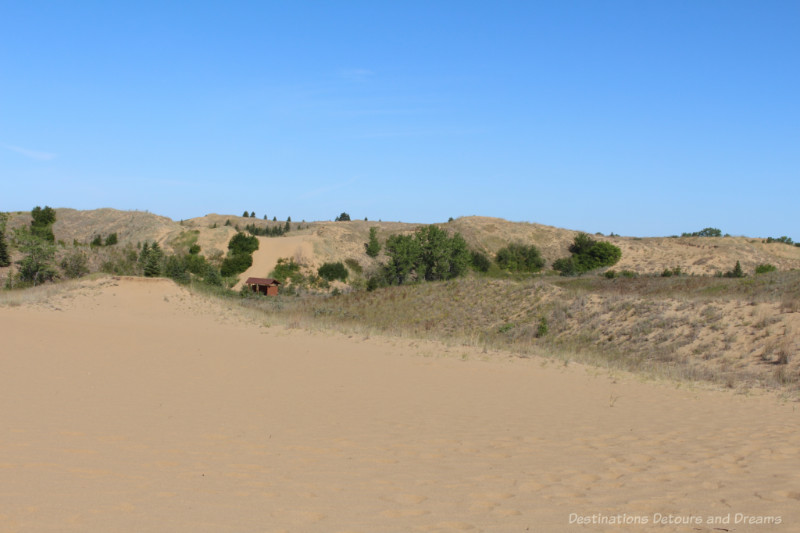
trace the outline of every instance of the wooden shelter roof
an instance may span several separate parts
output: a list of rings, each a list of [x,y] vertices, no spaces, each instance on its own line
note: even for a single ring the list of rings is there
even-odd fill
[[[263,285],[267,286],[276,285],[280,285],[280,282],[272,278],[259,278],[251,277],[246,280],[245,284],[250,285]]]

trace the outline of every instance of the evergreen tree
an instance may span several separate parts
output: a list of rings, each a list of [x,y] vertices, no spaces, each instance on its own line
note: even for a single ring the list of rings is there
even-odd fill
[[[114,245],[118,243],[118,236],[116,232],[115,232],[108,235],[105,240],[105,246],[109,246]]]
[[[142,267],[145,264],[149,255],[149,251],[150,249],[149,244],[146,240],[141,248],[138,260],[139,263]]]
[[[377,238],[377,227],[371,227],[369,231],[369,242],[365,244],[365,250],[368,256],[375,257],[379,254],[381,249],[381,245]]]
[[[27,254],[17,263],[19,267],[18,272],[19,278],[24,282],[36,285],[54,279],[57,273],[52,264],[55,254],[55,246],[26,228],[16,229],[16,238],[20,251]]]
[[[0,224],[0,267],[6,267],[10,265],[10,256],[5,239],[5,228],[4,224]]]
[[[745,275],[739,261],[737,259],[734,269],[725,273],[724,276],[730,278],[741,278],[745,277]]]
[[[284,232],[289,232],[291,228],[291,217],[288,217],[284,227]]]
[[[31,233],[40,238],[50,242],[55,242],[55,238],[52,230],[52,226],[56,220],[56,214],[54,209],[48,206],[44,208],[37,206],[31,210],[32,219],[31,224]]]
[[[157,242],[153,242],[146,257],[144,265],[144,275],[147,277],[158,277],[161,273],[161,265],[163,254]]]

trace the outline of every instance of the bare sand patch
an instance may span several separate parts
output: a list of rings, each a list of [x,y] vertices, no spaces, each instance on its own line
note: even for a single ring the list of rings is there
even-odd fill
[[[248,277],[257,277],[266,278],[275,267],[279,258],[293,259],[299,264],[312,264],[314,260],[314,237],[307,235],[302,236],[264,237],[257,237],[259,241],[259,249],[253,253],[253,265],[239,276],[239,281],[234,289],[239,290]]]
[[[196,297],[167,281],[104,280],[82,284],[44,301],[0,308],[0,406],[0,531],[719,531],[797,531],[800,518],[800,417],[795,406],[769,396],[748,397],[703,390],[685,390],[540,359],[520,360],[463,348],[392,338],[365,339],[263,326],[243,320],[223,303]],[[620,515],[648,518],[648,525],[576,524],[577,517],[601,520]],[[728,517],[730,524],[653,524],[654,518]],[[780,525],[735,524],[737,513],[751,517],[780,517]]]

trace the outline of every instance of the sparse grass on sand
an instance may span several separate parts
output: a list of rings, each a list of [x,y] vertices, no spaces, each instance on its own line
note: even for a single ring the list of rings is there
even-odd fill
[[[111,277],[107,274],[103,273],[94,273],[79,279],[68,280],[57,283],[48,283],[33,287],[8,290],[0,290],[0,307],[15,307],[24,305],[39,304],[49,302],[55,297],[79,289],[84,286],[86,282]]]
[[[432,282],[335,295],[315,295],[242,298],[237,292],[201,284],[192,285],[192,291],[233,307],[258,324],[283,325],[290,328],[327,329],[367,336],[377,334],[441,341],[449,344],[507,351],[526,358],[533,355],[585,363],[604,368],[632,371],[652,379],[708,383],[745,392],[753,388],[775,389],[796,397],[800,392],[800,363],[797,334],[800,330],[800,271],[770,273],[740,280],[693,276],[665,278],[650,276],[628,279],[591,276],[569,279],[540,275],[524,279],[501,279],[473,276],[445,282]],[[85,279],[27,289],[0,292],[0,307],[44,303],[53,297],[80,287]]]
[[[293,327],[328,328],[367,335],[377,333],[427,339],[513,352],[523,356],[539,355],[580,362],[602,367],[632,371],[654,379],[666,379],[678,382],[705,382],[745,392],[753,387],[776,389],[795,395],[800,391],[800,360],[795,332],[800,331],[800,318],[796,303],[800,297],[800,272],[794,271],[743,279],[724,279],[705,277],[610,279],[599,277],[565,278],[537,277],[521,280],[469,277],[450,281],[384,288],[373,292],[357,291],[342,295],[290,296],[243,299],[241,305],[252,312],[267,314],[269,322]]]

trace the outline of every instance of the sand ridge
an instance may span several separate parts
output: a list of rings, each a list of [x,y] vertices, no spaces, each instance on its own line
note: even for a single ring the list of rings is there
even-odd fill
[[[362,338],[270,326],[240,315],[226,304],[198,297],[166,280],[103,279],[78,285],[43,302],[0,308],[2,433],[0,439],[0,531],[719,531],[796,531],[800,520],[800,418],[795,405],[770,396],[754,397],[646,383],[627,376],[539,359],[514,359],[467,348],[396,338]],[[677,521],[730,515],[730,524],[652,524],[655,517]],[[735,524],[737,513],[751,517],[780,517],[781,524]],[[609,516],[647,517],[649,524],[608,525]],[[593,518],[606,524],[576,524]]]

